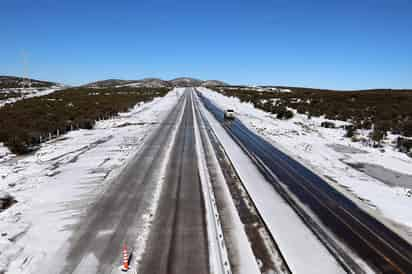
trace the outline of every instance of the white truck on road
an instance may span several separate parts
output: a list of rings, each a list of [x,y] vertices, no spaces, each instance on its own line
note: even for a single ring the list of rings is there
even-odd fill
[[[224,119],[227,120],[231,120],[235,119],[235,113],[233,109],[226,109],[224,112]]]

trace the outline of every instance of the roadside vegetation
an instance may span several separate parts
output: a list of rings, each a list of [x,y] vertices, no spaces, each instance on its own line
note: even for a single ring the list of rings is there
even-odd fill
[[[10,76],[1,76],[0,74],[0,89],[7,89],[20,88],[27,87],[28,82],[30,81],[30,86],[33,88],[47,88],[56,85],[56,83],[46,81],[42,81],[33,79],[28,79],[20,77]]]
[[[126,112],[138,103],[149,101],[156,97],[163,96],[170,90],[166,88],[135,88],[131,87],[115,88],[101,88],[97,89],[93,88],[80,87],[67,89],[55,92],[49,95],[21,100],[12,104],[7,104],[0,109],[0,142],[4,143],[13,153],[20,154],[24,154],[37,149],[39,144],[44,141],[72,130],[79,129],[92,129],[97,120],[106,119],[118,114],[120,112]]]
[[[50,88],[57,85],[56,83],[31,79],[27,79],[19,77],[9,76],[0,76],[0,100],[4,100],[14,98],[18,98],[22,97],[27,93],[39,91]]]
[[[382,139],[386,137],[389,132],[399,135],[397,145],[400,150],[408,153],[412,151],[412,139],[404,137],[412,137],[412,90],[382,90],[346,91],[321,90],[305,88],[283,87],[271,88],[267,87],[259,88],[231,87],[220,87],[214,89],[227,96],[232,96],[237,97],[243,102],[247,102],[251,103],[256,107],[265,111],[275,114],[277,118],[284,119],[288,119],[293,117],[292,108],[298,113],[307,115],[308,118],[324,116],[326,119],[346,121],[352,125],[345,127],[346,131],[346,137],[349,137],[356,142],[356,131],[359,129],[365,129],[372,130],[369,137],[373,146],[379,146]],[[329,123],[325,123],[321,126],[328,127],[334,127],[334,125]]]
[[[12,98],[16,98],[21,97],[21,94],[18,92],[13,91],[3,92],[0,91],[0,100],[4,100]]]

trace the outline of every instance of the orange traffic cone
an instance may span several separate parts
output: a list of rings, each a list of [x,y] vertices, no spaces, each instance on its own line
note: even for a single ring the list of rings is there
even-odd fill
[[[123,264],[121,268],[122,271],[127,272],[129,269],[129,258],[127,250],[127,248],[126,244],[124,244],[123,249]]]

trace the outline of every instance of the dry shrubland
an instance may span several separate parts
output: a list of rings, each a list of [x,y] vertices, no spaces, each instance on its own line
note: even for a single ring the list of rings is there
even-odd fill
[[[103,88],[97,89],[80,87],[61,90],[45,96],[26,99],[17,102],[13,104],[8,104],[0,108],[0,142],[4,143],[13,153],[20,154],[27,153],[37,148],[40,143],[50,137],[65,133],[70,130],[79,129],[92,129],[96,120],[105,119],[126,111],[130,109],[139,102],[145,102],[151,100],[155,97],[163,96],[170,90],[166,88],[135,88],[131,87],[113,88]]]
[[[347,136],[352,136],[356,129],[373,129],[370,136],[373,141],[378,142],[389,132],[407,137],[412,137],[412,90],[395,90],[383,89],[351,91],[341,91],[288,87],[278,87],[278,91],[267,88],[223,87],[214,89],[227,96],[234,96],[238,98],[243,102],[250,102],[256,107],[269,112],[276,114],[278,118],[286,119],[294,116],[287,112],[290,109],[294,109],[301,114],[305,114],[309,117],[316,117],[323,116],[328,119],[335,120],[340,120],[349,122],[353,125],[347,128]],[[398,142],[403,144],[412,143],[406,139]],[[290,90],[290,92],[281,91],[285,89]]]

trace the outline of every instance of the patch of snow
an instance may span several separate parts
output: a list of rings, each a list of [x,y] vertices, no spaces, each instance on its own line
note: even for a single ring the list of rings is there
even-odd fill
[[[6,147],[5,147],[3,143],[0,143],[0,163],[9,159],[14,155],[9,151],[10,150]]]

